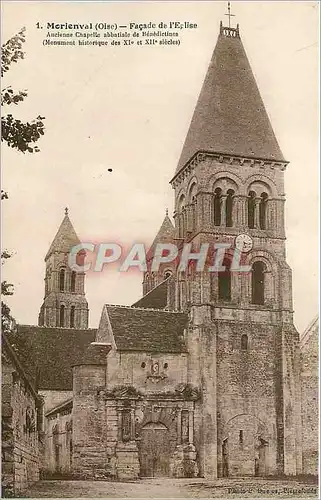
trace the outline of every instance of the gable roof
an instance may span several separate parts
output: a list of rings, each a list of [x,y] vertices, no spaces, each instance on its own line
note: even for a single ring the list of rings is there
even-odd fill
[[[105,305],[108,316],[111,329],[116,344],[117,350],[126,351],[160,352],[169,353],[177,353],[186,352],[186,348],[184,338],[184,331],[188,323],[188,315],[184,313],[150,309],[113,305]]]
[[[39,389],[48,390],[72,390],[72,365],[77,363],[84,353],[89,344],[95,340],[96,329],[87,329],[83,330],[79,329],[57,328],[42,327],[31,325],[17,325],[17,332],[9,336],[9,340],[15,347],[24,361],[24,366],[28,367],[28,371],[33,378],[37,380]]]
[[[63,220],[54,238],[46,255],[45,260],[47,260],[52,253],[57,252],[68,253],[73,246],[80,244],[80,241],[70,220],[68,214],[67,209]]]
[[[238,29],[226,28],[221,25],[220,33],[208,69],[196,106],[177,167],[175,176],[198,151],[222,153],[253,158],[285,161],[275,136],[267,113],[241,40]]]
[[[171,278],[167,278],[147,293],[140,299],[131,306],[134,307],[145,308],[160,309],[164,309],[167,305],[167,296],[168,280]]]
[[[19,354],[13,347],[10,342],[9,338],[9,334],[2,332],[1,337],[1,349],[3,358],[8,362],[12,363],[14,367],[28,386],[31,392],[35,399],[40,400],[40,397],[37,392],[38,391],[36,378],[31,374],[20,358]]]
[[[301,336],[300,340],[300,344],[301,348],[303,347],[310,342],[313,337],[318,339],[319,333],[319,318],[320,317],[316,316],[304,331]]]

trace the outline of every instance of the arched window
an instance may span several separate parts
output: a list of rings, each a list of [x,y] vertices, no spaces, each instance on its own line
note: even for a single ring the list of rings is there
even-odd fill
[[[255,225],[255,200],[256,194],[254,191],[250,191],[248,197],[248,227],[251,229],[253,229]]]
[[[65,270],[66,269],[62,268],[59,273],[59,289],[60,291],[64,291],[65,289]]]
[[[71,276],[71,292],[75,292],[76,290],[76,272],[74,271],[72,271]]]
[[[75,327],[75,306],[71,306],[70,313],[70,327],[73,328]]]
[[[248,336],[245,334],[244,333],[241,337],[241,350],[248,350]]]
[[[266,210],[267,206],[268,194],[264,192],[261,194],[261,198],[259,206],[259,217],[260,229],[266,229]]]
[[[252,270],[252,304],[264,305],[264,283],[265,263],[258,261],[253,263]]]
[[[216,226],[220,226],[221,224],[221,198],[222,192],[221,188],[216,188],[214,192],[214,200],[213,204],[214,216],[214,225]]]
[[[226,226],[228,227],[232,227],[233,225],[233,217],[232,219],[233,211],[233,198],[234,192],[232,189],[228,189],[227,193],[226,204],[226,208],[225,206],[226,212]]]
[[[62,305],[60,307],[59,325],[60,327],[64,327],[65,325],[65,307],[66,306]]]
[[[218,296],[220,300],[224,300],[227,301],[231,300],[231,277],[230,266],[231,264],[229,259],[225,258],[223,262],[223,266],[225,266],[225,271],[219,272],[218,275]]]

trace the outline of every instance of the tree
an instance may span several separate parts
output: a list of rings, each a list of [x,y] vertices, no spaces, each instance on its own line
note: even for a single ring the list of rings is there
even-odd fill
[[[44,117],[40,116],[30,122],[23,122],[19,119],[15,119],[11,113],[4,115],[1,119],[1,131],[2,133],[1,140],[6,141],[8,146],[14,148],[23,153],[27,152],[31,153],[40,151],[36,144],[34,147],[32,144],[37,141],[44,133]],[[25,40],[25,28],[23,28],[2,46],[1,63],[1,78],[9,70],[12,64],[24,58],[24,54],[22,47]],[[14,91],[11,86],[6,86],[1,92],[1,106],[14,104],[16,105],[27,97],[27,92],[24,90]]]
[[[5,141],[7,145],[23,153],[27,152],[30,153],[39,152],[37,145],[33,145],[44,133],[44,117],[39,116],[35,119],[29,122],[23,122],[19,119],[15,119],[11,113],[1,116],[1,141]],[[24,53],[22,49],[25,38],[25,28],[22,28],[19,32],[2,45],[1,62],[1,78],[10,69],[11,65],[24,58]],[[14,91],[10,85],[2,89],[1,94],[1,106],[5,106],[16,105],[27,97],[27,90]],[[14,320],[11,315],[9,306],[1,300],[2,326],[2,331],[8,333],[13,330]],[[1,284],[1,296],[8,296],[13,294],[13,285],[4,280]],[[7,250],[1,251],[1,265],[12,256]],[[9,194],[1,189],[1,200],[7,199]]]
[[[1,301],[1,320],[2,330],[4,333],[8,333],[12,330],[12,326],[15,321],[11,315],[9,306],[5,302]],[[8,296],[13,295],[13,285],[6,281],[2,281],[1,286],[1,296]],[[1,252],[1,264],[5,263],[5,260],[11,257],[11,254],[5,250]]]

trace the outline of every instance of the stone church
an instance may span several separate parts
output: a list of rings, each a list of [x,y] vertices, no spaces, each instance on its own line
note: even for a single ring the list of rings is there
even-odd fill
[[[221,22],[219,35],[197,103],[177,167],[171,182],[175,195],[173,222],[167,213],[149,253],[149,266],[156,243],[170,242],[180,246],[189,241],[196,253],[202,243],[231,243],[231,255],[228,250],[224,261],[225,270],[220,272],[198,271],[192,266],[180,272],[176,263],[164,264],[156,274],[148,267],[143,278],[143,297],[132,306],[104,305],[98,329],[88,329],[89,309],[85,294],[85,274],[69,270],[68,257],[71,247],[80,243],[67,212],[46,256],[45,293],[39,316],[39,326],[19,325],[17,334],[28,358],[33,359],[38,388],[44,398],[45,438],[42,469],[48,473],[71,473],[74,477],[132,479],[140,477],[204,477],[208,479],[239,476],[294,475],[304,472],[302,436],[301,383],[300,339],[293,322],[291,270],[286,261],[284,210],[284,175],[287,165],[275,136],[241,40],[239,28],[224,27]],[[239,235],[244,235],[252,247],[244,256],[244,263],[252,266],[248,273],[231,271],[232,250]],[[305,452],[310,469],[317,471],[317,426],[308,432],[314,444]],[[309,419],[318,419],[316,401]]]

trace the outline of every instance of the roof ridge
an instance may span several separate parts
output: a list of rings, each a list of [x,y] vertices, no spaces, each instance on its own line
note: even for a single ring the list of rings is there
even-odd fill
[[[300,342],[301,344],[305,344],[312,334],[312,330],[316,323],[319,323],[319,315],[316,315],[314,318],[308,325],[303,332],[301,337],[300,338]]]
[[[55,326],[35,325],[18,323],[17,326],[20,327],[30,327],[40,329],[58,329],[62,330],[85,331],[97,330],[99,328],[91,328],[93,327],[87,328],[75,328],[65,327]]]
[[[45,414],[45,416],[47,416],[53,413],[58,412],[58,410],[62,409],[66,406],[71,403],[73,403],[73,397],[71,397],[55,406],[47,411]]]
[[[166,278],[165,279],[155,286],[145,294],[133,304],[132,305],[131,307],[134,307],[134,304],[138,302],[149,295],[150,294],[162,285],[173,276],[170,276]]]
[[[187,314],[186,312],[180,311],[174,310],[176,311],[171,311],[163,309],[150,308],[142,307],[136,307],[127,305],[115,304],[107,304],[106,302],[105,306],[108,307],[120,308],[136,310],[149,311],[153,311],[169,313],[178,314]]]

